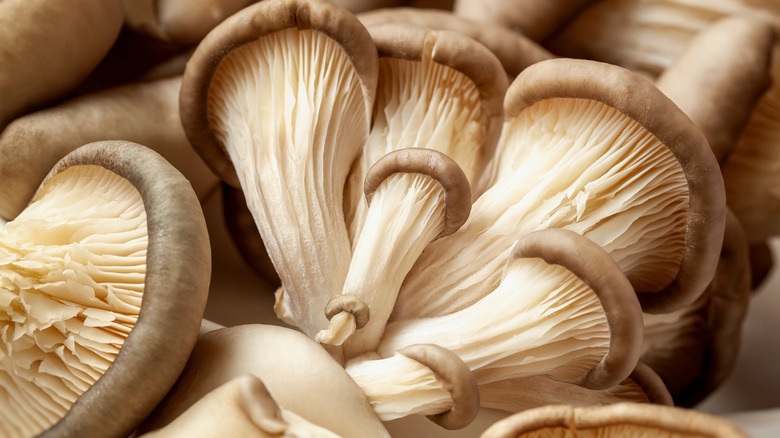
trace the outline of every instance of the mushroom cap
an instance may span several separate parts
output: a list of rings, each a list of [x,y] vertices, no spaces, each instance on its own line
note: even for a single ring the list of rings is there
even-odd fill
[[[0,134],[0,180],[4,181],[0,189],[0,217],[11,219],[20,213],[53,165],[68,153],[85,144],[103,140],[120,139],[142,144],[156,151],[183,173],[190,182],[199,198],[203,199],[217,187],[218,180],[193,150],[184,133],[179,118],[178,99],[181,77],[175,77],[144,83],[131,84],[84,95],[64,102],[56,106],[28,114],[13,121]]]
[[[746,125],[755,104],[771,84],[770,66],[775,36],[771,24],[762,18],[752,15],[742,15],[724,18],[706,27],[693,38],[671,66],[664,71],[656,82],[658,88],[686,113],[703,132],[719,162],[724,163]]]
[[[574,16],[593,0],[560,0],[553,2],[539,2],[532,0],[456,0],[454,7],[455,14],[496,25],[501,25],[523,34],[536,41],[542,41],[554,32],[570,18]]]
[[[122,25],[122,8],[120,0],[80,0],[67,3],[42,0],[5,0],[0,3],[0,58],[4,67],[0,75],[0,94],[3,98],[3,104],[0,108],[0,130],[14,118],[42,104],[64,95],[81,82],[106,54],[118,35]]]
[[[727,420],[702,412],[669,406],[631,403],[618,403],[610,405],[587,407],[575,407],[564,405],[550,405],[515,414],[494,424],[482,434],[480,438],[515,438],[529,436],[567,436],[573,432],[586,436],[591,435],[598,436],[611,435],[640,436],[644,435],[678,437],[742,438],[747,436],[741,430]]]
[[[99,166],[128,181],[140,195],[146,215],[148,242],[146,250],[146,269],[143,285],[144,292],[137,324],[131,329],[115,359],[102,376],[77,399],[65,416],[41,436],[84,436],[98,430],[107,435],[129,435],[152,410],[173,384],[184,366],[197,337],[207,297],[210,274],[210,251],[206,225],[197,200],[188,181],[158,154],[140,145],[122,141],[105,141],[86,145],[67,155],[49,173],[33,200],[44,195],[61,173],[85,166]]]
[[[369,29],[387,23],[401,23],[438,30],[449,30],[471,38],[484,45],[497,56],[508,76],[513,78],[528,66],[545,59],[552,59],[554,55],[524,36],[501,26],[486,26],[482,23],[469,17],[460,16],[450,11],[404,7],[380,9],[359,14],[358,17]]]
[[[196,344],[186,368],[175,386],[153,414],[141,428],[142,431],[154,430],[167,424],[212,390],[239,376],[251,374],[260,378],[279,405],[294,412],[309,421],[345,437],[378,436],[388,436],[362,392],[336,361],[319,345],[301,333],[287,328],[255,324],[231,327],[212,331],[201,336]],[[338,395],[338,404],[332,398]]]
[[[186,133],[192,144],[215,173],[228,183],[237,187],[239,183],[235,170],[220,141],[216,138],[208,112],[207,104],[211,82],[222,61],[238,48],[270,34],[290,28],[311,29],[324,34],[338,43],[347,55],[359,78],[364,97],[368,103],[366,117],[370,118],[371,105],[376,87],[376,50],[364,27],[348,12],[323,0],[272,0],[258,3],[244,9],[225,20],[202,40],[193,54],[185,70],[180,97],[180,116]]]

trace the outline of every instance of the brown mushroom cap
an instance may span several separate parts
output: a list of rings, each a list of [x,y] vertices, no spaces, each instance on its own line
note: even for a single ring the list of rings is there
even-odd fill
[[[513,78],[528,66],[545,59],[552,59],[554,55],[524,36],[501,26],[486,26],[482,23],[469,17],[460,16],[450,11],[404,7],[381,9],[362,13],[357,16],[367,27],[371,28],[388,23],[403,23],[432,29],[453,31],[471,38],[484,45],[497,56],[509,77]]]
[[[210,250],[205,222],[198,202],[188,181],[159,155],[140,145],[119,141],[108,141],[86,145],[69,154],[53,168],[42,184],[31,205],[41,202],[56,203],[49,194],[56,194],[75,185],[58,185],[64,181],[90,181],[90,174],[107,175],[94,180],[97,186],[103,181],[117,180],[134,189],[143,205],[148,242],[145,248],[139,247],[141,241],[120,246],[127,254],[100,254],[92,269],[67,282],[68,287],[58,292],[54,283],[47,290],[54,296],[60,292],[66,295],[85,294],[84,302],[101,305],[89,300],[90,285],[101,284],[109,290],[106,302],[125,310],[137,305],[138,323],[125,329],[117,328],[127,318],[118,314],[112,317],[97,310],[87,310],[93,305],[81,304],[84,314],[104,322],[84,320],[85,327],[102,327],[107,325],[113,330],[127,330],[119,351],[96,382],[84,390],[61,419],[42,435],[47,436],[82,436],[98,430],[105,434],[129,435],[162,398],[181,372],[197,337],[205,305],[210,275]],[[73,220],[49,233],[37,233],[38,239],[55,238],[76,239],[72,248],[91,247],[83,251],[108,250],[110,245],[101,243],[112,231],[92,229],[90,220]],[[133,263],[139,249],[145,264],[141,285],[137,285],[143,295],[133,294],[126,305],[111,295],[127,288],[135,291]],[[67,347],[79,358],[91,357],[86,349],[81,349],[78,331],[71,333],[67,330],[60,335],[75,338],[76,346]],[[75,372],[87,372],[93,358]],[[87,336],[93,340],[104,339],[95,332]],[[89,214],[94,210],[88,209],[70,215]],[[56,335],[46,341],[56,343]],[[14,220],[5,229],[10,232]],[[103,349],[93,344],[89,348]]]
[[[362,392],[344,370],[324,349],[301,333],[283,327],[260,325],[243,325],[209,332],[199,338],[187,366],[173,389],[141,428],[141,432],[157,429],[167,424],[212,390],[237,377],[250,374],[260,378],[278,405],[292,411],[309,421],[345,437],[388,436]]]
[[[579,436],[645,436],[674,437],[745,438],[745,434],[729,421],[706,413],[674,407],[648,404],[619,403],[605,406],[583,407],[575,407],[564,405],[553,405],[541,407],[516,414],[494,424],[482,434],[480,438],[511,438],[545,436],[562,437],[575,433]]]
[[[0,130],[11,120],[40,105],[62,96],[84,79],[106,54],[116,38],[122,25],[122,8],[120,0],[80,0],[72,2],[52,2],[45,0],[5,0],[0,3],[0,64],[4,65],[0,77],[0,95],[3,101],[0,111]]]
[[[81,145],[102,140],[121,139],[145,145],[155,150],[184,174],[200,199],[204,199],[217,188],[218,180],[192,149],[183,131],[179,120],[178,99],[181,77],[175,77],[152,82],[127,85],[82,96],[65,102],[57,106],[32,113],[15,120],[0,133],[0,180],[4,181],[0,189],[0,217],[11,219],[21,212],[39,184],[57,161]]]
[[[521,33],[536,41],[542,41],[554,32],[571,17],[574,16],[593,0],[562,0],[551,2],[539,2],[531,0],[456,0],[454,10],[458,15],[497,25],[504,26]]]
[[[719,162],[724,163],[747,123],[752,110],[758,100],[770,85],[770,63],[775,36],[771,24],[755,16],[744,15],[725,18],[705,28],[693,38],[671,66],[666,69],[656,82],[658,88],[686,113],[703,132]]]

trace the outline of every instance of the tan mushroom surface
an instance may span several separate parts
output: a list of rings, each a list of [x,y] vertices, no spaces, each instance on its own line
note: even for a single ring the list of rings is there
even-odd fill
[[[57,161],[81,145],[102,140],[122,139],[142,144],[155,150],[178,169],[191,183],[199,199],[203,200],[217,188],[218,180],[192,148],[184,133],[179,120],[178,98],[181,80],[179,76],[166,79],[117,87],[81,96],[52,107],[29,114],[14,120],[0,134],[0,178],[3,182],[0,192],[0,217],[13,218],[24,208],[39,183]]]
[[[116,141],[88,144],[68,155],[52,169],[25,210],[0,229],[0,400],[0,426],[11,436],[81,434],[96,430],[118,435],[130,433],[154,407],[173,384],[195,342],[206,301],[210,263],[207,232],[199,204],[187,180],[157,154],[137,144]],[[148,374],[148,367],[155,367],[156,373]]]
[[[580,436],[584,437],[623,436],[645,436],[674,438],[693,437],[728,438],[742,438],[747,436],[740,429],[728,421],[709,414],[675,407],[646,404],[621,403],[606,406],[586,407],[575,407],[564,405],[551,405],[519,413],[498,422],[486,430],[480,437],[485,438],[556,437]]]

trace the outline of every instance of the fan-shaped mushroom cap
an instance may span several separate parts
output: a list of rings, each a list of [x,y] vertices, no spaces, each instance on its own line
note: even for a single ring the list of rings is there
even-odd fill
[[[115,141],[89,144],[69,154],[53,168],[27,208],[0,231],[0,279],[3,307],[0,319],[0,392],[6,394],[0,414],[2,429],[13,435],[26,436],[43,432],[47,436],[82,436],[98,430],[107,435],[128,435],[147,416],[177,379],[197,338],[206,301],[210,272],[210,251],[205,221],[190,184],[159,155],[135,143]]]
[[[122,8],[119,0],[81,0],[70,2],[53,2],[45,0],[5,0],[0,3],[0,62],[4,67],[0,75],[0,94],[4,103],[0,107],[0,129],[14,118],[44,103],[62,96],[84,79],[106,54],[119,33],[122,23]]]
[[[312,337],[329,323],[322,312],[327,300],[341,292],[351,253],[342,208],[343,189],[349,169],[367,138],[377,78],[376,48],[366,30],[352,14],[322,0],[271,0],[252,5],[221,23],[198,46],[185,71],[181,95],[181,116],[185,130],[193,145],[221,178],[234,185],[241,185],[267,250],[281,278],[285,294],[290,295],[291,310],[301,329]]]
[[[693,38],[671,66],[663,72],[656,84],[672,101],[686,113],[703,132],[719,162],[724,163],[746,125],[753,108],[758,100],[770,85],[770,63],[775,36],[770,23],[755,16],[733,16],[719,21],[705,28]]]
[[[387,436],[387,433],[363,394],[342,368],[324,349],[301,333],[282,327],[259,325],[244,325],[213,331],[201,336],[180,379],[164,401],[142,427],[142,431],[154,430],[166,425],[209,392],[239,376],[251,374],[261,379],[273,398],[282,407],[296,413],[308,421],[344,437]]]
[[[431,243],[405,279],[392,320],[444,314],[461,309],[490,292],[499,283],[501,263],[515,239],[531,231],[548,228],[564,228],[577,231],[605,248],[619,264],[639,294],[644,310],[659,312],[691,303],[702,293],[714,274],[723,233],[725,214],[725,197],[718,165],[703,135],[681,111],[651,83],[620,67],[588,61],[562,59],[543,61],[525,69],[508,90],[505,108],[507,120],[493,163],[482,184],[488,190],[474,202],[469,220],[455,234]]]
[[[13,121],[0,134],[0,180],[4,182],[0,188],[0,216],[10,220],[21,212],[39,184],[54,164],[67,154],[82,145],[101,140],[122,139],[145,145],[155,150],[176,167],[190,182],[199,198],[203,199],[217,187],[218,181],[192,148],[183,131],[179,120],[178,99],[181,77],[145,83],[133,84],[106,90],[76,98],[54,107],[26,115]]]
[[[571,17],[575,15],[593,0],[562,0],[551,2],[539,2],[532,0],[455,0],[454,10],[458,15],[497,25],[504,26],[521,33],[536,41],[542,41],[554,32]]]
[[[207,394],[164,428],[142,435],[146,437],[219,436],[264,437],[287,436],[309,436],[321,438],[337,438],[337,435],[305,420],[293,412],[279,407],[260,379],[252,375],[245,375],[233,379]]]
[[[727,420],[701,412],[668,406],[631,403],[619,403],[605,406],[576,407],[561,405],[546,406],[515,414],[494,424],[482,434],[480,438],[511,438],[545,436],[556,437],[565,437],[575,433],[579,436],[651,436],[675,438],[691,437],[725,438],[742,438],[747,437],[741,430]]]
[[[675,405],[694,406],[712,392],[729,374],[737,357],[741,336],[741,329],[751,291],[751,277],[748,247],[743,229],[734,215],[728,212],[723,245],[715,276],[704,294],[694,303],[679,310],[661,315],[645,315],[645,336],[642,360],[652,367],[662,378],[675,400]]]
[[[447,410],[446,391],[433,391],[431,385],[437,381],[425,367],[416,366],[398,355],[404,347],[417,344],[435,344],[452,351],[471,369],[480,385],[540,375],[594,389],[605,389],[620,383],[632,372],[639,357],[642,333],[639,303],[628,281],[608,254],[582,236],[566,230],[546,230],[526,236],[517,243],[501,283],[497,289],[469,307],[449,315],[394,322],[388,325],[377,351],[381,359],[368,356],[358,357],[347,363],[347,371],[375,404],[386,402],[390,405],[381,407],[382,412],[392,412],[400,407],[406,412],[434,407]],[[407,389],[406,399],[399,396],[383,396],[389,389],[404,387],[397,382],[416,382],[420,387]]]
[[[486,26],[482,23],[469,17],[460,16],[450,11],[404,7],[396,7],[376,10],[359,14],[358,17],[364,25],[370,28],[389,23],[399,23],[439,30],[446,30],[453,31],[471,38],[484,45],[499,59],[509,77],[513,78],[528,66],[545,59],[552,59],[554,55],[521,34],[512,31],[502,26]]]

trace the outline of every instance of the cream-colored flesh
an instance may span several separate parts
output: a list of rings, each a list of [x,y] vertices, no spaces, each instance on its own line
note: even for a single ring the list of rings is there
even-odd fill
[[[593,100],[556,98],[537,102],[506,123],[488,178],[490,188],[473,205],[469,219],[458,231],[429,245],[404,281],[391,321],[446,314],[465,308],[498,287],[503,263],[517,239],[533,231],[552,228],[563,228],[578,232],[602,246],[616,261],[636,289],[646,291],[660,290],[676,277],[683,252],[689,195],[686,177],[681,166],[671,151],[638,123],[612,108]]]
[[[140,194],[127,180],[99,166],[74,166],[53,177],[24,211],[0,230],[0,429],[10,436],[30,436],[41,432],[63,417],[75,400],[98,380],[115,359],[126,337],[136,324],[143,296],[148,238],[145,211]]]
[[[351,251],[342,209],[343,189],[349,169],[368,136],[367,112],[359,78],[350,61],[337,42],[314,30],[288,29],[267,35],[234,50],[222,60],[210,88],[208,105],[210,122],[233,162],[248,204],[270,256],[289,298],[291,316],[300,328],[312,338],[328,324],[323,309],[330,298],[341,293],[351,256]]]

